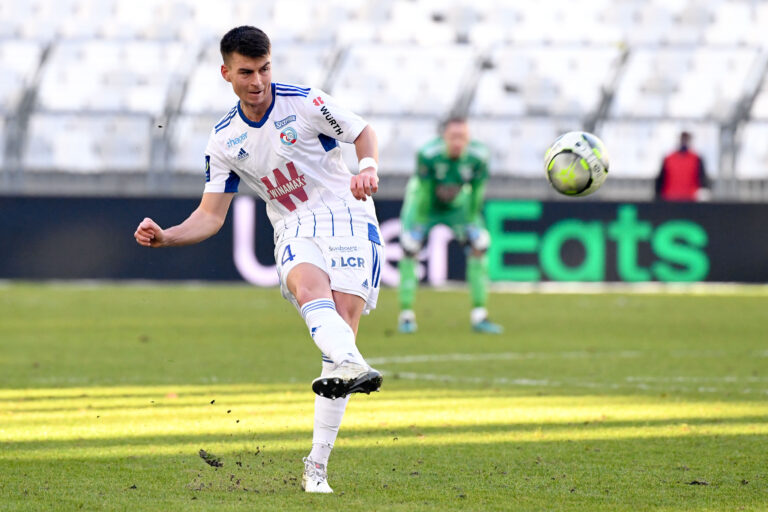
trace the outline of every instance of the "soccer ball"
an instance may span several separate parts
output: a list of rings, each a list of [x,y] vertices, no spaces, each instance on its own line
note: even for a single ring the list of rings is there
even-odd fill
[[[596,136],[590,133],[581,131],[572,131],[558,137],[545,154],[545,171],[547,179],[554,189],[559,193],[570,196],[585,196],[597,191],[606,179],[609,167],[609,156],[602,141]]]

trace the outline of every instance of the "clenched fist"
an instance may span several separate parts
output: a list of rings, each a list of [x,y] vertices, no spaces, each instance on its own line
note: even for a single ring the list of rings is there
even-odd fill
[[[141,245],[149,247],[159,247],[163,245],[165,240],[164,230],[150,218],[144,218],[135,231],[134,236],[137,242]]]

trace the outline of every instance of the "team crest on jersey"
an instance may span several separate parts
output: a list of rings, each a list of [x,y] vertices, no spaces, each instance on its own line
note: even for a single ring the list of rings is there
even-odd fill
[[[296,120],[296,115],[290,115],[283,119],[278,121],[275,121],[274,124],[276,129],[280,129],[290,123]]]
[[[280,140],[283,144],[287,146],[291,146],[295,144],[297,140],[297,133],[294,128],[289,126],[283,129],[280,134]]]

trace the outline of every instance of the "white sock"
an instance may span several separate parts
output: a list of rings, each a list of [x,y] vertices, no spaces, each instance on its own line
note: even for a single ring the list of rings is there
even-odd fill
[[[311,336],[324,355],[337,364],[344,360],[368,366],[356,346],[354,333],[351,328],[336,311],[334,302],[329,299],[318,299],[305,303],[301,310],[301,314],[310,330]]]
[[[349,397],[339,398],[334,400],[318,396],[315,396],[315,408],[313,438],[313,446],[308,458],[314,462],[322,464],[327,467],[329,457],[337,436]],[[324,360],[321,376],[329,374],[334,367],[333,363]]]
[[[472,325],[474,325],[487,319],[488,313],[486,308],[482,307],[476,307],[471,310],[470,318]]]

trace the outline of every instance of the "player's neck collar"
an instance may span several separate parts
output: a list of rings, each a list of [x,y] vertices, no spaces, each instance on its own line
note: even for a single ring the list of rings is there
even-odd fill
[[[237,109],[240,117],[248,126],[258,128],[262,127],[269,117],[274,106],[275,102],[275,90],[274,83],[270,84],[271,93],[272,97],[270,105],[262,117],[257,123],[249,119],[244,113],[241,106],[241,102],[238,100]]]

